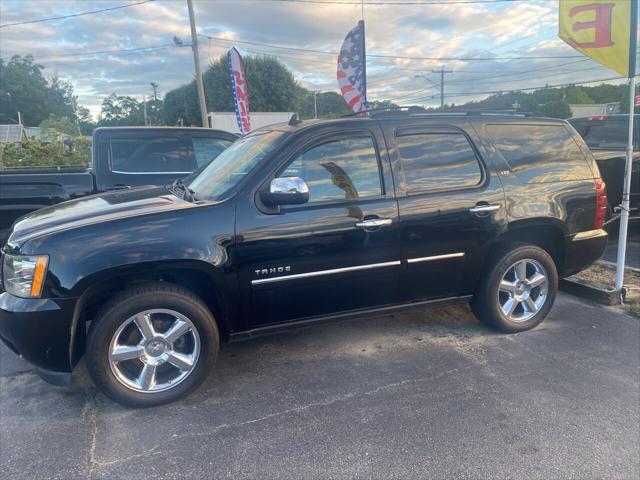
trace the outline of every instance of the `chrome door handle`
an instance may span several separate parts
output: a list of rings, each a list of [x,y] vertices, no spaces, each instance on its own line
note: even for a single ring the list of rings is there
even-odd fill
[[[368,228],[383,227],[388,226],[392,224],[392,219],[368,219],[370,220],[365,220],[361,222],[358,222],[354,225],[359,228]]]
[[[501,205],[491,204],[493,205],[479,205],[475,207],[469,209],[469,212],[474,213],[487,213],[499,210],[501,207]]]

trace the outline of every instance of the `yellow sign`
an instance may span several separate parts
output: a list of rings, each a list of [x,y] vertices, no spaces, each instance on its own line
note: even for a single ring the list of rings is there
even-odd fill
[[[559,0],[559,36],[574,49],[624,76],[631,76],[635,74],[635,40],[637,20],[637,0]]]

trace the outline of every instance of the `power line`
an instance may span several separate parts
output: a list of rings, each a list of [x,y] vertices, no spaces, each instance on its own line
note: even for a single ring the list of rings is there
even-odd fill
[[[490,57],[415,57],[396,55],[366,53],[368,58],[415,60],[455,61],[485,61],[508,60],[523,60],[546,59],[555,59],[582,58],[582,55],[539,56],[509,56],[502,57],[498,56]],[[337,53],[322,50],[308,49],[303,48],[269,44],[261,42],[250,41],[233,39],[204,35],[207,38],[219,41],[267,47],[269,48],[329,55],[337,57]]]
[[[11,23],[4,24],[0,25],[0,28],[3,28],[13,26],[29,24],[58,20],[82,16],[99,13],[121,9],[156,1],[157,0],[142,0],[134,3],[96,10],[61,16],[44,18],[40,19],[23,21]]]
[[[563,87],[588,84],[608,81],[625,79],[625,77],[618,76],[616,77],[602,78],[588,81],[565,83],[561,84],[547,85],[532,87],[521,88],[505,89],[493,91],[471,92],[454,92],[446,95],[447,98],[451,98],[465,96],[488,95],[514,92],[518,92],[548,88],[559,88]],[[411,100],[407,100],[402,103],[411,102],[418,102],[430,97],[422,97]]]
[[[154,46],[140,47],[127,49],[109,50],[98,51],[88,52],[82,52],[66,53],[38,56],[35,58],[42,59],[64,57],[89,56],[105,54],[115,54],[128,52],[149,51],[175,47],[175,44],[163,44]]]

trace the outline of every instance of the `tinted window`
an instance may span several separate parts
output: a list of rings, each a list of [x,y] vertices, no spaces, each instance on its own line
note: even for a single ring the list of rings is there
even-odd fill
[[[462,133],[432,133],[400,135],[397,139],[401,161],[409,193],[416,193],[443,190],[467,188],[478,185],[482,179],[482,173],[476,155],[468,140]]]
[[[617,121],[601,121],[597,122],[580,122],[573,125],[584,139],[588,146],[592,148],[598,148],[625,149],[628,141],[628,127],[626,123]]]
[[[112,171],[136,173],[153,172],[161,173],[180,172],[192,172],[195,168],[195,160],[190,139],[186,137],[166,137],[160,138],[146,138],[142,137],[120,138],[112,138],[111,144]]]
[[[196,160],[197,167],[199,168],[206,165],[214,159],[232,143],[231,141],[224,139],[209,137],[192,137],[192,142]]]
[[[308,150],[296,158],[280,175],[281,177],[292,176],[299,176],[309,185],[309,202],[319,201],[351,199],[382,195],[382,189],[378,161],[372,137],[355,137],[346,139],[331,141],[318,145]]]
[[[572,137],[568,129],[561,125],[537,125],[512,124],[508,125],[488,125],[487,130],[499,152],[510,166],[513,172],[524,182],[533,183],[576,180],[592,178],[592,173],[582,152]]]

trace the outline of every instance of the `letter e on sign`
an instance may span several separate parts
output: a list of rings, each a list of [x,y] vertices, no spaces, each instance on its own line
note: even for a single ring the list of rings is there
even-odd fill
[[[632,65],[630,53],[632,46],[631,32],[632,28],[632,11],[635,12],[637,4],[635,0],[559,0],[559,37],[576,50],[622,75],[627,76]]]

